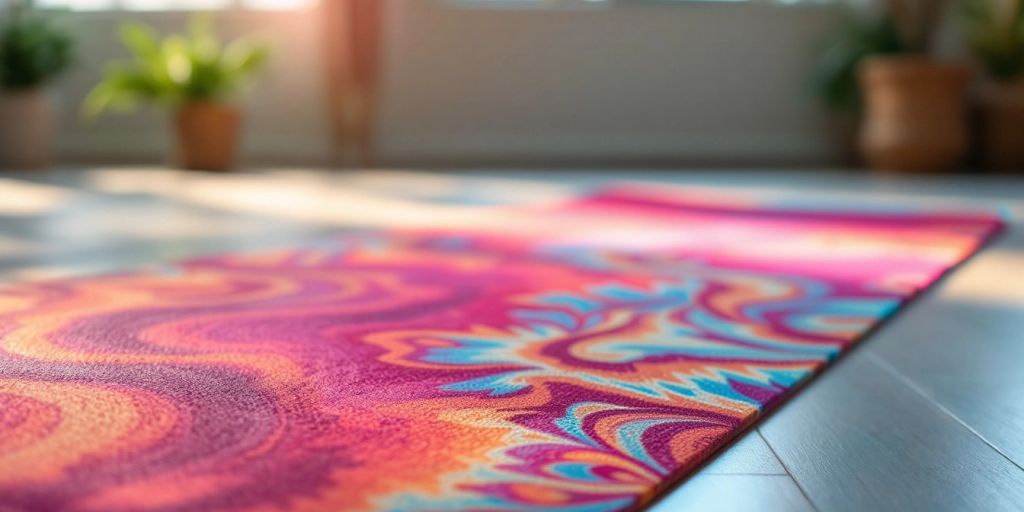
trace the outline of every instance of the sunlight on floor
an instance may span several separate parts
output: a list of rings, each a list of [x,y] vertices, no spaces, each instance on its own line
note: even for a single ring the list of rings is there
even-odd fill
[[[11,216],[27,216],[43,214],[65,204],[73,198],[75,192],[59,186],[8,178],[0,178],[0,215]]]
[[[1019,307],[1024,303],[1024,274],[1020,273],[1024,266],[1024,250],[994,248],[985,249],[962,268],[955,271],[946,285],[940,291],[940,298],[990,305],[997,305]],[[976,262],[985,264],[970,264]]]
[[[242,175],[188,174],[156,169],[101,169],[88,173],[87,184],[91,189],[106,193],[142,193],[217,210],[248,213],[291,220],[337,226],[391,227],[456,226],[490,226],[503,224],[503,216],[500,211],[482,209],[478,206],[461,204],[432,204],[423,200],[422,195],[445,197],[465,194],[464,190],[455,190],[460,181],[454,177],[403,174],[394,178],[403,184],[399,190],[417,191],[421,198],[412,198],[386,191],[379,181],[369,190],[347,182],[344,175],[340,177],[301,171],[284,171]],[[567,187],[498,180],[494,190],[500,191],[506,201],[517,195],[530,199],[545,195],[548,199],[565,197]]]

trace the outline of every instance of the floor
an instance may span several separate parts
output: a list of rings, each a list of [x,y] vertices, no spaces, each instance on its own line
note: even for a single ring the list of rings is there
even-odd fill
[[[702,171],[478,171],[421,173],[390,171],[325,173],[307,170],[278,170],[230,175],[176,172],[165,168],[119,168],[64,169],[47,174],[0,175],[0,280],[35,279],[136,267],[196,254],[301,243],[341,229],[386,226],[475,223],[474,209],[481,204],[555,200],[612,181],[624,179],[724,189],[774,202],[811,203],[837,207],[982,206],[1003,210],[1011,226],[997,241],[911,305],[796,396],[652,507],[658,511],[696,510],[845,511],[879,510],[976,511],[1024,510],[1024,177],[903,178],[844,172]]]

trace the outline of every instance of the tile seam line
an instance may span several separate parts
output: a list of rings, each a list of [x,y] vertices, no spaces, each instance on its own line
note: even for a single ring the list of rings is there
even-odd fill
[[[756,432],[765,442],[774,457],[779,461],[786,473],[804,498],[814,511],[820,512],[820,508],[818,506],[810,497],[808,493],[798,480],[792,473],[789,468],[789,467],[776,451],[767,438],[762,435],[760,431],[760,426],[757,427]]]
[[[945,415],[951,418],[957,423],[980,440],[987,446],[1009,462],[1020,471],[1024,472],[1024,466],[1018,463],[979,432],[954,413],[926,391],[917,383],[908,377],[899,372],[892,364],[885,360],[880,356],[868,350],[867,356],[886,371],[902,382],[932,406]]]

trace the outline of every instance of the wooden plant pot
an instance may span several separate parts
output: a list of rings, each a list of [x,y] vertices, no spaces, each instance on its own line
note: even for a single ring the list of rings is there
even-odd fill
[[[0,168],[22,170],[33,170],[47,167],[52,161],[53,142],[55,131],[54,112],[49,99],[41,88],[15,91],[0,90]]]
[[[987,83],[981,90],[981,101],[983,120],[981,139],[983,161],[987,168],[1004,171],[1024,171],[1024,78],[1019,78],[1013,81]]]
[[[238,133],[241,120],[241,113],[235,106],[215,102],[190,102],[180,107],[175,114],[175,128],[177,139],[177,164],[183,168],[196,170],[227,171],[235,166]]]
[[[965,66],[938,62],[925,57],[905,56],[868,57],[861,65],[859,77],[865,100],[865,116],[859,137],[861,155],[870,167],[880,170],[911,172],[938,172],[952,169],[960,163],[969,146],[966,97],[970,71]]]

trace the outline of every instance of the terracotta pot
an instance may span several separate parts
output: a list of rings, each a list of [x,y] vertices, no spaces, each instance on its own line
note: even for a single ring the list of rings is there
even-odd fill
[[[47,167],[52,162],[52,152],[55,130],[54,113],[49,98],[41,88],[15,91],[0,90],[0,167],[10,169],[29,170]]]
[[[1019,78],[1013,81],[986,83],[981,90],[981,102],[983,119],[981,141],[982,157],[985,165],[991,169],[1014,171],[1024,171],[1024,78]]]
[[[225,171],[234,167],[235,162],[238,133],[241,117],[239,110],[233,106],[214,102],[192,102],[181,106],[177,111],[175,117],[175,126],[177,138],[177,162],[182,168],[200,170]]]
[[[942,63],[923,57],[907,56],[889,57],[870,57],[862,63],[859,76],[865,100],[865,116],[859,139],[861,154],[870,167],[881,170],[916,172],[933,172],[950,170],[960,163],[969,145],[966,96],[969,77],[968,67],[956,64]]]

